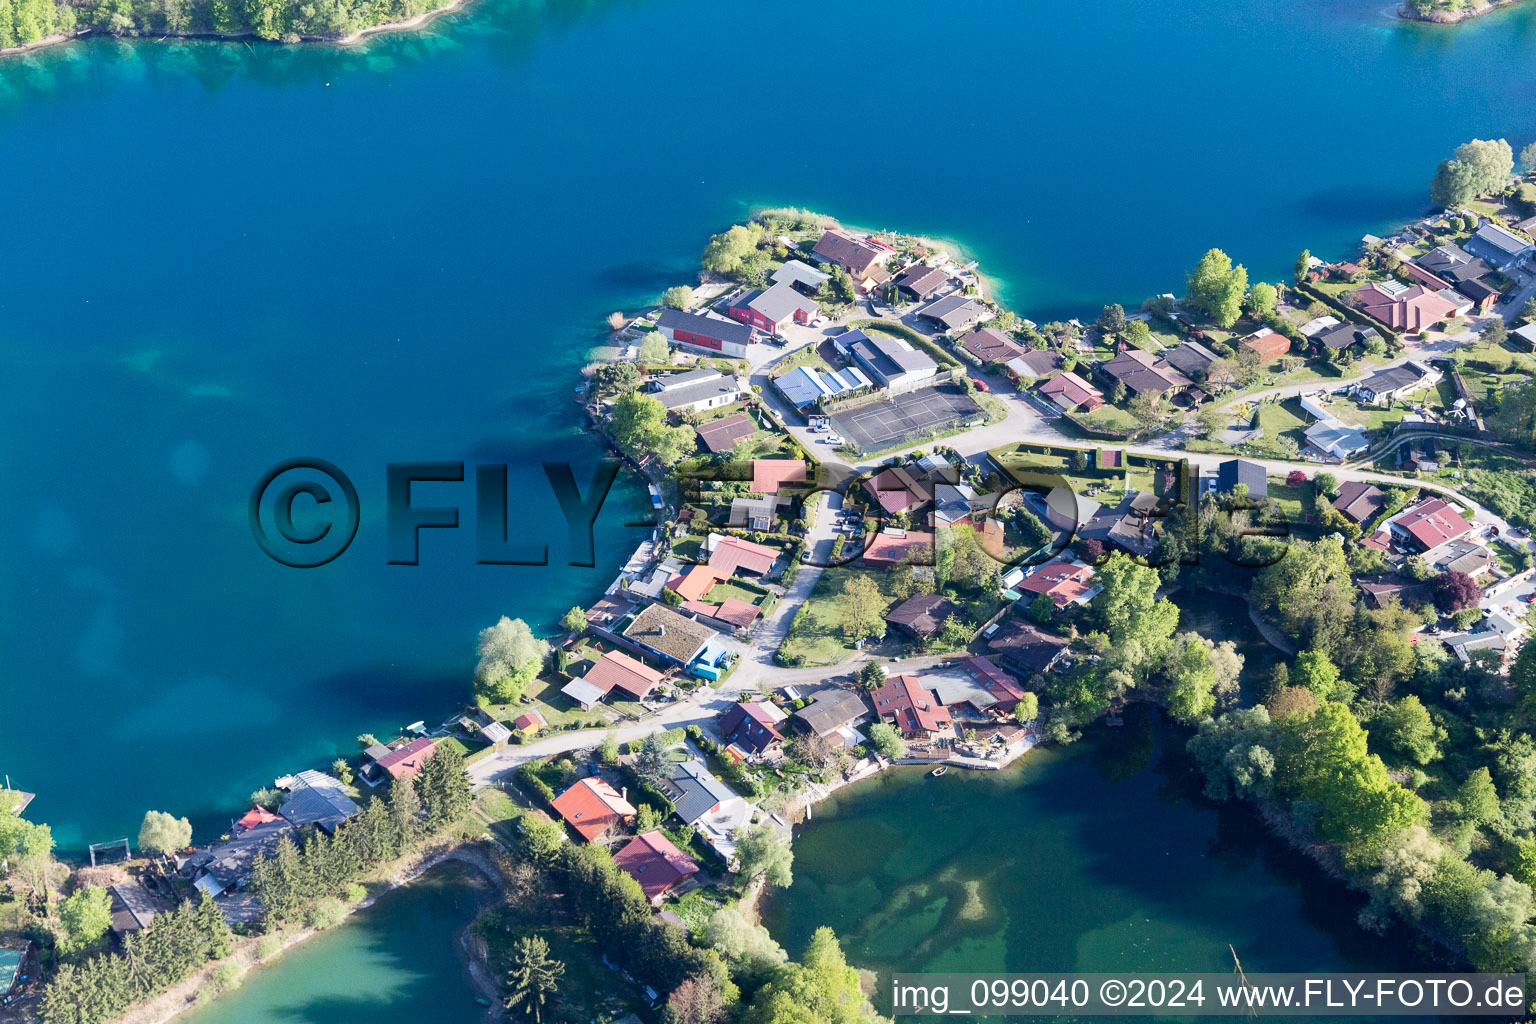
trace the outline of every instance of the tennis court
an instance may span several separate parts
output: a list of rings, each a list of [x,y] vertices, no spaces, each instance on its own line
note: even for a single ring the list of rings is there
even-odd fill
[[[831,418],[839,433],[863,453],[921,441],[931,435],[983,417],[983,411],[960,385],[948,384],[912,392],[881,402],[834,414]]]

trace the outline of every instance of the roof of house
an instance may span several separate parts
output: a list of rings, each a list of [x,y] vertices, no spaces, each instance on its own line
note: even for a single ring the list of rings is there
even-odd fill
[[[1036,594],[1045,594],[1050,596],[1054,605],[1060,608],[1081,600],[1095,587],[1095,572],[1091,566],[1059,557],[1036,567],[1017,584],[1016,589]]]
[[[927,481],[903,465],[885,468],[864,482],[865,489],[875,498],[885,512],[889,514],[901,514],[922,503],[932,500],[934,491]]]
[[[1196,341],[1186,341],[1181,344],[1166,350],[1163,354],[1163,360],[1178,370],[1186,374],[1200,373],[1206,371],[1219,357],[1207,347]]]
[[[378,767],[386,771],[396,780],[414,777],[436,750],[434,741],[422,736],[376,760]]]
[[[752,436],[757,428],[751,419],[743,414],[735,414],[697,426],[696,431],[702,444],[707,451],[714,453],[729,451],[739,442]]]
[[[1516,336],[1527,342],[1533,346],[1536,346],[1536,321],[1509,332],[1511,335]]]
[[[908,268],[895,278],[895,283],[898,287],[911,291],[921,299],[925,299],[932,295],[948,281],[948,275],[942,270],[919,264]]]
[[[1352,323],[1341,323],[1317,333],[1313,336],[1316,341],[1331,350],[1342,351],[1357,343],[1363,343],[1373,338],[1380,338],[1380,333],[1374,326],[1364,326]]]
[[[1136,394],[1163,394],[1173,389],[1189,386],[1191,381],[1170,364],[1143,350],[1131,348],[1105,363],[1101,368],[1107,375],[1124,383],[1127,389]]]
[[[201,852],[206,854],[194,883],[214,896],[247,878],[258,856],[273,857],[282,838],[292,839],[298,835],[297,829],[288,821],[279,819],[261,824],[238,833],[231,840],[218,843]]]
[[[969,332],[959,339],[958,345],[984,363],[994,362],[1005,363],[1012,359],[1025,357],[1031,351],[1003,333],[991,327],[980,327]]]
[[[769,571],[781,552],[776,548],[754,543],[733,536],[715,535],[720,539],[714,541],[708,562],[710,568],[727,577],[735,574],[740,568],[760,575]]]
[[[1043,671],[1069,646],[1067,641],[1020,619],[1015,618],[1004,623],[988,644],[989,651],[996,653],[1005,663],[1027,675]]]
[[[1390,521],[1392,526],[1406,532],[1427,551],[1463,535],[1471,529],[1471,523],[1462,516],[1453,505],[1438,497],[1430,497],[1415,503],[1393,517]]]
[[[666,308],[657,317],[657,327],[679,330],[733,344],[746,345],[751,341],[752,329],[749,325],[730,319]]]
[[[1290,348],[1290,341],[1288,337],[1275,331],[1271,328],[1265,327],[1242,339],[1240,343],[1254,352],[1263,360],[1273,359],[1288,352]]]
[[[1449,273],[1473,262],[1475,258],[1456,244],[1439,245],[1419,256],[1413,261],[1419,266],[1433,274],[1449,279]]]
[[[1305,429],[1304,434],[1309,444],[1332,455],[1343,457],[1365,449],[1369,447],[1369,441],[1363,428],[1357,425],[1346,424],[1332,419],[1318,421]]]
[[[1447,299],[1438,292],[1423,285],[1405,287],[1395,282],[1379,282],[1365,285],[1348,293],[1349,297],[1367,313],[1394,329],[1417,330],[1440,322],[1454,315],[1457,310],[1457,304]]]
[[[871,697],[879,717],[894,719],[897,728],[904,733],[937,731],[952,721],[951,712],[941,704],[933,693],[922,686],[918,678],[910,675],[898,675],[888,679],[884,685],[872,692]]]
[[[1248,497],[1259,499],[1267,497],[1267,476],[1264,467],[1256,463],[1240,459],[1230,459],[1218,464],[1217,485],[1219,491],[1230,492],[1238,484],[1246,485]]]
[[[542,714],[535,709],[518,716],[513,722],[513,727],[520,731],[527,731],[531,729],[540,729],[547,726],[547,722]]]
[[[775,324],[791,319],[798,313],[812,316],[821,311],[816,301],[805,296],[788,281],[781,281],[744,301],[745,305]],[[738,302],[735,306],[739,307],[744,303]]]
[[[694,565],[689,568],[687,572],[674,577],[665,586],[676,592],[686,601],[696,601],[701,599],[719,582],[727,576],[707,565]]]
[[[1502,262],[1518,257],[1532,248],[1533,243],[1492,222],[1487,222],[1480,226],[1467,243],[1466,250],[1476,255],[1488,255]]]
[[[288,787],[288,797],[279,810],[281,815],[296,826],[314,824],[329,833],[359,812],[359,807],[348,795],[340,780],[325,773],[313,770],[304,770],[293,777]]]
[[[734,797],[735,793],[731,788],[711,775],[705,762],[696,757],[674,764],[670,774],[660,787],[665,795],[673,802],[676,813],[687,824],[691,824],[708,813],[719,804]]]
[[[917,594],[905,600],[885,616],[885,621],[893,625],[902,627],[917,636],[926,639],[938,633],[948,617],[960,614],[960,609],[945,597],[934,594]]]
[[[862,555],[862,559],[867,563],[878,564],[896,564],[908,557],[932,550],[934,539],[933,533],[917,531],[906,531],[901,534],[883,531],[872,536]]]
[[[653,687],[665,677],[663,673],[624,653],[617,651],[608,651],[603,654],[584,675],[583,679],[590,685],[599,688],[605,695],[616,688],[638,699],[646,698]]]
[[[659,604],[652,604],[641,611],[624,632],[625,636],[680,663],[686,663],[694,657],[710,638],[716,636],[716,631]]]
[[[664,407],[670,410],[693,405],[699,402],[717,398],[733,398],[742,394],[742,388],[734,376],[723,375],[716,371],[708,371],[712,375],[680,386],[672,386],[651,396],[659,400]]]
[[[859,237],[838,229],[829,229],[823,233],[813,249],[815,254],[843,266],[853,274],[863,273],[873,264],[889,256],[891,249],[864,237]]]
[[[700,871],[699,865],[680,850],[658,830],[635,837],[614,855],[614,864],[635,879],[647,897],[654,900],[682,879]]]
[[[115,932],[137,931],[147,927],[161,909],[153,895],[137,881],[119,882],[109,887],[111,898],[111,929]],[[0,995],[7,990],[4,969],[0,966]]]
[[[1423,379],[1424,375],[1410,363],[1388,367],[1378,371],[1359,384],[1358,389],[1378,395],[1386,394],[1414,384]]]
[[[589,683],[584,679],[576,677],[561,688],[561,692],[578,704],[588,706],[598,703],[606,696],[606,691]]]
[[[0,947],[0,996],[7,994],[13,986],[16,978],[19,974],[26,951],[22,949]]]
[[[774,383],[781,393],[798,408],[805,408],[824,398],[834,398],[864,388],[871,388],[875,386],[859,367],[851,366],[828,372],[818,372],[806,366],[798,366],[774,379]]]
[[[794,713],[794,717],[818,735],[825,736],[869,713],[869,708],[862,695],[854,691],[835,687],[830,687],[817,692],[812,703]]]
[[[1462,539],[1446,543],[1434,566],[1444,572],[1460,572],[1472,576],[1476,576],[1492,567],[1496,560],[1488,549],[1478,542]]]
[[[752,491],[765,494],[776,494],[784,483],[804,483],[806,479],[806,465],[798,459],[752,459]]]
[[[754,752],[760,751],[776,742],[782,741],[783,736],[778,727],[787,717],[783,711],[769,701],[756,700],[734,704],[722,715],[719,726],[721,733]]]
[[[1103,393],[1072,371],[1065,371],[1056,375],[1040,386],[1040,394],[1048,396],[1059,394],[1076,404],[1080,405],[1092,399],[1102,400]]]
[[[934,490],[934,502],[933,517],[936,525],[952,525],[968,518],[975,512],[986,507],[986,499],[978,499],[973,488],[965,484],[939,483]]]
[[[957,293],[940,298],[917,310],[916,315],[938,321],[951,330],[961,327],[979,317],[984,312],[983,307],[963,294]]]
[[[886,335],[876,334],[851,344],[848,349],[875,373],[889,381],[905,373],[915,373],[935,369],[937,364],[925,353],[913,348],[904,340]]]
[[[1064,485],[1055,485],[1044,498],[1046,520],[1058,529],[1076,531],[1099,515],[1102,508],[1101,503]]]
[[[1017,375],[1028,375],[1039,377],[1059,369],[1063,363],[1063,358],[1057,351],[1049,349],[1031,349],[1018,356],[1005,361],[1005,365]]]
[[[975,676],[977,680],[987,687],[990,694],[999,702],[1015,702],[1022,697],[1025,691],[1018,684],[1013,676],[996,665],[986,656],[968,658],[964,664],[965,668]]]
[[[818,289],[830,280],[830,275],[814,268],[803,261],[792,259],[787,261],[770,275],[770,281],[774,283],[786,282],[804,285],[813,290]]]
[[[588,841],[592,841],[613,825],[636,814],[636,809],[607,782],[595,776],[580,779],[551,802],[551,807]]]
[[[737,598],[726,598],[710,612],[713,617],[738,627],[748,627],[761,615],[761,609],[756,605]]]
[[[1342,514],[1356,523],[1363,523],[1383,507],[1386,497],[1384,492],[1370,483],[1359,481],[1349,481],[1340,485],[1338,497],[1332,502],[1332,506]]]

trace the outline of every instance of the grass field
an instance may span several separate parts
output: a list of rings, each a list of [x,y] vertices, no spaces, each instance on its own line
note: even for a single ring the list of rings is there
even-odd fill
[[[845,642],[841,630],[839,607],[841,590],[847,580],[861,574],[875,581],[887,603],[886,610],[896,601],[891,591],[892,574],[886,571],[849,567],[835,567],[823,573],[797,616],[796,624],[778,650],[786,663],[812,667],[824,667],[838,664],[855,654],[855,648]]]
[[[1283,402],[1273,402],[1260,406],[1258,413],[1258,425],[1263,431],[1264,439],[1272,441],[1282,436],[1290,436],[1300,448],[1305,446],[1305,429],[1308,419],[1294,399],[1290,399]]]

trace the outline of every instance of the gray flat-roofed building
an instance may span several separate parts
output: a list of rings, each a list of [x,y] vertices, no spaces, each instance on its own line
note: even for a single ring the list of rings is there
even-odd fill
[[[787,283],[797,287],[808,295],[813,295],[830,280],[830,275],[815,268],[800,260],[789,260],[771,275],[770,282],[774,284]]]
[[[917,350],[901,339],[875,334],[850,345],[850,353],[871,378],[893,393],[909,390],[937,374],[937,364],[927,354]]]

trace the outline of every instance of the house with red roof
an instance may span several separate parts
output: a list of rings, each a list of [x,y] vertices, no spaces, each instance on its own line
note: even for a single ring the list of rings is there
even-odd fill
[[[1370,283],[1349,292],[1347,298],[1358,309],[1395,330],[1413,332],[1429,329],[1450,319],[1462,311],[1462,302],[1469,309],[1472,303],[1458,295],[1458,302],[1448,298],[1445,293],[1432,290],[1421,284],[1408,286],[1395,281]]]
[[[806,479],[806,464],[798,459],[752,459],[753,476],[751,491],[762,494],[777,494],[783,485],[789,483],[804,483]]]
[[[616,688],[636,700],[643,700],[654,686],[663,680],[665,674],[620,651],[609,651],[604,653],[582,678],[589,685],[598,689],[605,695]]]
[[[865,488],[876,500],[887,515],[901,515],[933,500],[933,489],[926,480],[920,478],[905,466],[898,465],[886,468],[864,482]]]
[[[606,781],[597,777],[588,777],[578,781],[556,798],[551,805],[558,814],[588,842],[594,841],[614,827],[631,823],[636,813],[635,807]]]
[[[890,567],[910,561],[914,564],[931,564],[934,545],[934,534],[928,532],[893,530],[888,529],[873,535],[861,557],[863,564],[873,567]]]
[[[727,598],[718,604],[695,600],[684,602],[683,610],[689,613],[705,617],[711,621],[706,624],[720,630],[750,629],[760,615],[760,609],[754,604],[735,598]]]
[[[1015,589],[1035,595],[1048,595],[1058,610],[1074,605],[1085,605],[1104,588],[1095,581],[1095,573],[1092,567],[1078,561],[1058,557],[1031,570],[1017,585]]]
[[[539,711],[531,710],[516,718],[513,723],[514,728],[523,734],[532,734],[546,727],[547,722]]]
[[[384,770],[395,780],[412,778],[420,772],[425,763],[435,752],[435,743],[430,739],[423,737],[415,740],[376,759],[375,763],[378,768]]]
[[[917,676],[899,675],[888,679],[885,684],[871,694],[875,709],[882,721],[890,721],[903,736],[926,741],[952,734],[950,711],[940,703],[934,693],[923,687]]]
[[[871,283],[881,279],[889,280],[889,273],[877,274],[875,270],[885,271],[884,265],[895,252],[891,247],[866,236],[857,236],[839,229],[830,229],[825,231],[812,250],[814,255],[844,267],[861,286],[867,289]]]
[[[1438,497],[1430,497],[1414,503],[1393,517],[1385,524],[1393,540],[1419,553],[1426,553],[1462,536],[1472,529],[1472,524],[1461,515],[1457,507]]]
[[[1040,395],[1065,411],[1078,411],[1090,412],[1104,405],[1103,393],[1072,371],[1063,371],[1043,383],[1038,388]]]
[[[1271,328],[1265,327],[1242,339],[1240,343],[1255,354],[1262,361],[1267,362],[1290,352],[1290,338],[1275,331]]]
[[[711,546],[708,567],[724,578],[739,574],[758,576],[766,574],[771,570],[779,554],[779,550],[770,546],[752,543],[739,538],[711,533],[709,540]]]
[[[701,600],[715,585],[729,577],[708,565],[694,565],[687,572],[671,578],[665,586],[679,594],[685,602]]]
[[[652,831],[636,837],[614,855],[615,865],[635,879],[648,899],[656,902],[669,890],[688,877],[700,872],[700,866],[680,850],[659,831]]]

